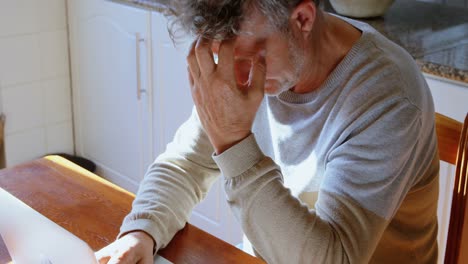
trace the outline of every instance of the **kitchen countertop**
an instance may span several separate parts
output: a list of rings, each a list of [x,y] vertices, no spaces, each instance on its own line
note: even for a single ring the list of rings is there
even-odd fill
[[[358,19],[371,25],[388,38],[404,48],[413,56],[423,72],[429,74],[463,83],[468,85],[468,9],[412,0],[397,0],[383,17],[368,19]],[[326,2],[323,8],[328,11],[335,12]]]
[[[459,82],[468,85],[468,8],[452,7],[434,3],[430,3],[413,0],[397,0],[382,18],[360,19],[360,20],[369,24],[375,28],[384,35],[404,48],[413,56],[423,72],[429,74]],[[117,2],[124,3],[152,10],[160,11],[159,4],[155,4],[155,0],[111,0]],[[334,12],[329,3],[324,2],[324,9],[329,12]],[[160,2],[169,1],[171,0],[158,0]]]

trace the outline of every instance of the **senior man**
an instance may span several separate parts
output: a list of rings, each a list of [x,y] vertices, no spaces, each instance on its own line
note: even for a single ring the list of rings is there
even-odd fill
[[[201,201],[215,179],[222,173],[228,202],[258,256],[271,263],[437,263],[437,233],[438,159],[434,123],[433,102],[425,80],[411,57],[403,49],[386,39],[367,24],[325,13],[311,0],[172,0],[168,9],[174,22],[195,35],[196,39],[188,56],[188,73],[195,110],[189,120],[181,126],[167,149],[150,167],[141,185],[131,212],[124,221],[119,239],[98,253],[101,263],[151,263],[154,251],[166,246],[176,232],[184,226],[193,207]],[[213,53],[220,57],[216,63]]]

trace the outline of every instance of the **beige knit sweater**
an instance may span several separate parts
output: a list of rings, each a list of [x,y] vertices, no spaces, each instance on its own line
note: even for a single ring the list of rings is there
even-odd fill
[[[437,224],[436,211],[438,191],[438,161],[432,98],[424,79],[411,57],[403,50],[363,23],[346,20],[363,31],[363,35],[319,90],[308,94],[295,94],[289,91],[274,97],[266,97],[257,114],[252,135],[218,156],[213,156],[213,149],[201,126],[195,111],[187,122],[180,127],[173,141],[149,169],[141,185],[131,213],[125,219],[120,232],[143,229],[154,237],[158,249],[167,245],[175,233],[184,226],[194,206],[204,198],[214,180],[221,175],[224,179],[227,201],[259,256],[269,263],[437,263]]]

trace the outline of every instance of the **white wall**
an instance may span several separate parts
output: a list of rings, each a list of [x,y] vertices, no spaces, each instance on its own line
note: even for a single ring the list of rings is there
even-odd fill
[[[66,11],[66,0],[0,0],[0,101],[1,111],[6,114],[5,141],[7,166],[12,166],[25,161],[37,158],[47,153],[56,152],[74,153],[71,105],[71,98]]]

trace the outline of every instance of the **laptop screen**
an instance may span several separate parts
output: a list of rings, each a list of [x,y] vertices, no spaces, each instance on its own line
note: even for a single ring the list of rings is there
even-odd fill
[[[36,211],[0,187],[0,236],[5,244],[14,263],[19,264],[58,264],[66,263],[69,264],[98,264],[94,252],[86,243],[71,233]],[[154,264],[171,264],[168,260],[158,255],[155,259]],[[8,260],[0,260],[0,264],[5,264]],[[2,241],[0,238],[0,250],[2,250]],[[1,252],[0,256],[9,256]]]
[[[0,229],[0,233],[14,263],[60,263],[81,264],[85,263],[94,264],[98,264],[93,251],[85,242],[39,213],[34,210],[4,190],[0,188]]]

